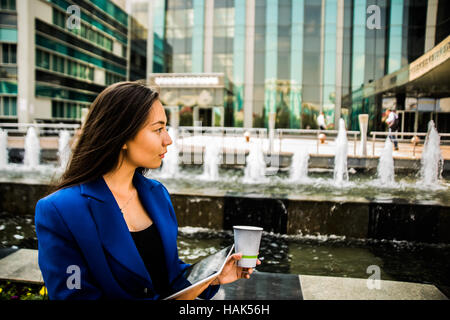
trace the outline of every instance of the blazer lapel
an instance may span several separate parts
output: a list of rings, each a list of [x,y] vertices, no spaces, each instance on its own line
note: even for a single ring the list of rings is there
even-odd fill
[[[150,277],[136,247],[117,203],[102,176],[100,178],[88,183],[81,185],[81,193],[89,199],[88,203],[94,220],[96,224],[100,238],[105,249],[121,264],[131,272],[137,275],[146,281],[147,285],[151,285]]]
[[[169,274],[169,282],[175,277],[177,270],[172,267],[178,262],[173,260],[177,257],[177,225],[172,222],[169,211],[169,203],[168,203],[161,187],[159,186],[154,187],[152,183],[140,174],[136,173],[134,176],[133,182],[139,194],[141,202],[155,225],[160,235],[164,249],[166,266]]]

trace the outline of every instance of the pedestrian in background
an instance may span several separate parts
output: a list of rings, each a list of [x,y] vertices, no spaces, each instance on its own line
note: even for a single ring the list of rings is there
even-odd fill
[[[396,138],[398,132],[399,124],[399,118],[395,111],[395,109],[391,108],[393,109],[388,109],[386,115],[387,115],[386,122],[388,126],[389,130],[389,137],[394,144],[394,148],[395,150],[399,150],[398,146],[398,142]]]
[[[326,124],[325,120],[324,113],[325,112],[321,111],[317,119],[318,124],[320,129],[322,130],[326,130]]]

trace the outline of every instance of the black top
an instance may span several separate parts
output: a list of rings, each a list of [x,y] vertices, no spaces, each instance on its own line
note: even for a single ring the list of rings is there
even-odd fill
[[[152,225],[142,231],[130,232],[141,257],[145,265],[150,276],[156,292],[163,296],[168,294],[168,289],[169,289],[167,268],[165,262],[164,248],[158,231],[154,223]]]

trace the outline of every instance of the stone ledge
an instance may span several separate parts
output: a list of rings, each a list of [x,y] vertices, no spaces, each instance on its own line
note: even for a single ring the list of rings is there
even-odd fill
[[[27,283],[32,283],[43,284],[44,282],[38,264],[38,250],[28,249],[21,249],[8,255],[0,260],[0,279],[4,280],[8,280]]]
[[[449,300],[446,296],[433,285],[394,281],[380,280],[380,289],[369,289],[367,285],[367,279],[362,279],[338,277],[310,276],[308,275],[299,275],[304,300]]]
[[[380,289],[368,289],[366,279],[302,275],[269,273],[256,271],[250,280],[239,280],[231,284],[222,286],[214,299],[219,300],[335,300],[449,300],[446,296],[433,285],[394,281],[381,280]],[[0,279],[28,283],[44,284],[38,264],[38,251],[30,249],[20,249],[0,259]]]

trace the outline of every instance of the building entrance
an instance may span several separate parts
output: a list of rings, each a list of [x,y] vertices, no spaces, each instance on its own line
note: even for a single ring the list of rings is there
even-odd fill
[[[199,111],[199,121],[201,121],[203,127],[204,126],[212,126],[212,109],[210,108],[200,108]]]

